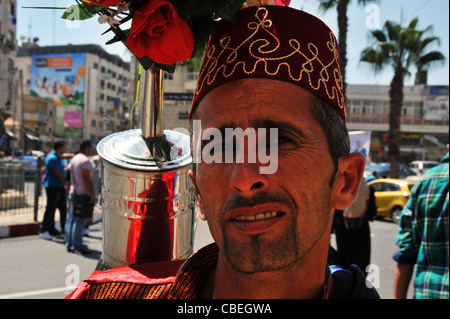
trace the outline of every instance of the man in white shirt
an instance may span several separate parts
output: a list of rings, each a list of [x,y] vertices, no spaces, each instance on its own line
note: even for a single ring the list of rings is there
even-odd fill
[[[70,163],[71,185],[69,195],[69,218],[66,224],[65,230],[66,246],[68,251],[77,253],[86,254],[91,252],[83,242],[83,234],[84,226],[89,218],[92,216],[92,209],[96,202],[96,197],[93,185],[93,180],[94,166],[89,157],[93,152],[94,148],[89,140],[86,140],[80,143],[80,151],[73,158]],[[77,195],[82,198],[84,197],[87,202],[91,204],[87,211],[79,211],[74,205],[74,199]]]

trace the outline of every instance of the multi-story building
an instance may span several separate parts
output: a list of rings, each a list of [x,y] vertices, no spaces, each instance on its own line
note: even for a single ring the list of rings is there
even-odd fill
[[[4,121],[5,130],[8,135],[13,138],[7,146],[6,144],[3,150],[6,154],[15,154],[22,151],[29,152],[34,150],[49,149],[57,139],[53,134],[53,129],[56,124],[56,115],[55,108],[51,100],[38,98],[31,96],[26,96],[23,102],[24,107],[23,114],[20,109],[16,117],[10,117]]]
[[[404,98],[401,122],[402,141],[400,147],[401,162],[406,164],[413,160],[439,160],[446,152],[446,145],[449,141],[449,86],[427,86],[423,84],[404,87]],[[356,85],[348,84],[347,89],[347,124],[349,131],[369,131],[371,136],[369,156],[372,162],[388,161],[388,149],[387,136],[389,128],[389,113],[390,105],[388,85]],[[197,72],[190,72],[188,67],[178,67],[174,74],[165,74],[164,86],[165,90],[164,126],[168,129],[181,128],[188,128],[188,119],[190,110],[192,94],[194,92],[197,76]],[[176,99],[185,94],[185,98]]]
[[[72,143],[71,147],[74,152],[81,139],[89,139],[96,142],[108,135],[126,128],[124,118],[129,109],[132,100],[130,64],[123,61],[120,57],[109,54],[98,45],[76,45],[40,47],[35,45],[25,46],[18,51],[18,64],[24,75],[24,95],[50,99],[55,106],[56,120],[56,125],[53,129],[53,133],[59,139],[63,138]],[[46,134],[51,134],[48,127]]]
[[[446,152],[446,145],[449,141],[449,86],[429,86],[422,84],[411,86],[405,86],[403,90],[404,96],[400,129],[402,134],[400,149],[401,163],[407,163],[414,160],[439,160]],[[370,155],[372,162],[387,161],[388,146],[387,139],[387,133],[389,129],[389,112],[390,106],[389,91],[390,87],[386,85],[347,85],[347,125],[350,131],[356,131],[363,130],[371,132]]]
[[[15,58],[17,53],[16,48],[16,20],[17,7],[16,0],[0,0],[0,138],[3,142],[7,140],[2,138],[5,132],[5,129],[3,123],[5,119],[12,115],[15,108],[16,91],[15,89],[16,85]]]
[[[191,104],[197,81],[198,72],[194,70],[188,65],[178,65],[174,73],[164,72],[164,129],[174,130],[179,128],[187,130],[189,126],[188,122]],[[131,127],[129,119],[126,127],[139,128],[142,126],[141,119],[144,92],[145,72],[142,68],[141,73],[141,82],[138,102],[133,110],[132,117],[133,124]],[[131,90],[133,97],[133,102],[129,105],[133,105],[136,94],[137,82],[139,66],[136,59],[132,57],[131,66],[132,77],[131,86]]]

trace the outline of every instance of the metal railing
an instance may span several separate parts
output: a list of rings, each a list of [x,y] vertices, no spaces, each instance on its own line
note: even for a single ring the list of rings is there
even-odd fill
[[[352,113],[348,112],[347,115],[347,121],[350,122],[364,123],[381,124],[389,124],[389,114],[373,113]],[[423,117],[419,115],[415,115],[403,114],[401,118],[401,124],[420,125],[432,125],[437,126],[448,127],[450,121],[446,120],[427,120],[423,118]]]
[[[34,217],[34,221],[37,221],[38,205],[39,197],[41,194],[42,185],[40,168],[42,160],[38,159],[37,163],[28,162],[18,159],[0,159],[0,215],[17,215],[28,214],[32,213]]]

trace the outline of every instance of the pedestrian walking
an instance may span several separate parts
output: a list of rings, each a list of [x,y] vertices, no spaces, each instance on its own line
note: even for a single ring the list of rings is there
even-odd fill
[[[335,231],[337,247],[337,261],[339,265],[346,266],[354,264],[360,267],[363,272],[367,273],[367,267],[370,263],[371,251],[370,227],[369,222],[374,220],[377,210],[373,188],[372,190],[363,178],[356,198],[352,205],[342,211],[336,211],[334,219],[335,225]]]
[[[65,166],[63,158],[63,155],[67,150],[66,142],[59,141],[54,144],[54,151],[47,156],[45,163],[46,172],[45,187],[47,199],[47,204],[43,219],[41,230],[41,234],[42,238],[51,240],[53,236],[57,236],[61,234],[55,227],[55,223],[54,218],[56,209],[58,209],[60,214],[60,222],[61,228],[63,231],[66,220],[67,208],[67,200],[65,188]]]
[[[92,216],[93,212],[93,208],[96,202],[96,197],[93,185],[94,164],[89,158],[94,149],[90,140],[85,140],[81,142],[79,151],[72,159],[70,163],[70,180],[69,203],[69,216],[65,228],[65,236],[67,251],[84,254],[92,253],[83,241],[83,234],[85,230],[85,225]]]
[[[394,299],[406,299],[408,287],[412,277],[414,282],[414,299],[449,299],[449,155],[448,151],[439,164],[430,169],[412,189],[409,199],[400,216],[398,234],[396,242],[400,249],[392,256],[397,263],[394,285]]]
[[[368,176],[366,179],[366,181],[367,183],[371,181],[375,180],[379,178],[379,176],[378,172],[375,171],[371,174],[373,175]]]

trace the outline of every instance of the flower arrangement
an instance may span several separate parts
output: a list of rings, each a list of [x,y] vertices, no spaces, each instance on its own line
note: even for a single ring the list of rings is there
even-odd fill
[[[109,44],[121,41],[138,59],[144,69],[148,69],[153,66],[173,73],[177,64],[202,53],[215,23],[220,19],[233,20],[235,12],[241,9],[246,0],[76,0],[76,4],[66,9],[61,18],[84,20],[98,16],[99,23],[107,23],[111,26],[103,34],[110,32],[114,33],[114,37],[105,44]],[[130,29],[120,29],[124,24],[131,20],[131,25]],[[74,9],[79,11],[77,15],[73,15]]]

